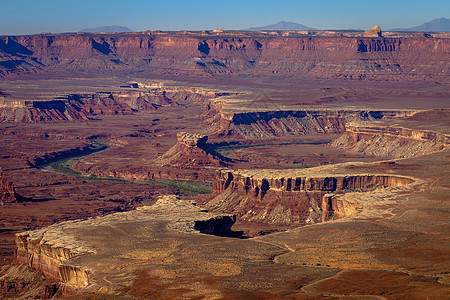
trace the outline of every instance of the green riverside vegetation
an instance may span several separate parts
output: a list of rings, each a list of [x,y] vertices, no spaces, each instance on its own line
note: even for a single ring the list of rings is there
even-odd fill
[[[74,165],[88,156],[96,154],[102,151],[106,151],[107,147],[103,141],[96,141],[90,145],[94,148],[91,153],[75,157],[61,159],[41,168],[44,169],[73,176],[85,181],[89,181],[93,182],[100,181],[133,182],[143,182],[140,180],[132,180],[110,177],[101,177],[94,175],[87,176],[73,169]],[[144,180],[144,182],[173,189],[178,189],[182,195],[191,196],[199,194],[207,194],[211,192],[212,188],[212,183],[199,182],[195,181],[179,180],[147,179],[149,180]]]

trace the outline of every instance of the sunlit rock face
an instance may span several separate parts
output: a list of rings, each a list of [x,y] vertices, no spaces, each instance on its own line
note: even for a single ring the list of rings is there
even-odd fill
[[[443,150],[450,144],[450,136],[440,133],[424,130],[419,130],[397,127],[369,126],[368,127],[360,126],[347,126],[346,132],[341,136],[330,144],[330,146],[345,149],[362,153],[369,155],[384,157],[400,158],[404,158],[424,155]]]
[[[155,74],[181,74],[185,75],[216,74],[270,74],[310,75],[327,78],[356,78],[360,79],[381,78],[447,77],[448,64],[436,64],[435,61],[445,58],[449,50],[449,40],[440,38],[392,38],[386,39],[372,38],[381,36],[381,29],[377,26],[358,37],[281,37],[277,36],[260,38],[243,33],[239,38],[217,36],[213,38],[191,37],[178,34],[155,34],[74,35],[69,34],[59,35],[45,34],[26,36],[10,36],[0,37],[0,56],[3,62],[0,66],[0,77],[13,79],[24,75],[47,74],[51,72],[63,74],[82,70],[88,74],[143,72]]]
[[[96,227],[114,226],[120,224],[133,222],[140,223],[162,222],[171,230],[185,234],[200,234],[227,235],[236,219],[234,215],[210,213],[197,206],[194,201],[182,200],[175,195],[161,196],[154,205],[141,207],[133,211],[117,213],[105,216],[92,218],[84,220],[75,220],[52,225],[41,229],[16,234],[16,250],[15,261],[20,264],[25,264],[34,269],[42,271],[46,278],[59,281],[61,292],[66,295],[70,295],[92,283],[91,278],[100,270],[91,270],[78,264],[76,259],[89,254],[94,255],[99,251],[87,243],[80,240],[73,232],[81,231]]]
[[[183,132],[179,132],[177,135],[177,139],[179,143],[183,144],[190,147],[200,147],[204,146],[208,138],[207,136],[200,134],[191,133]]]
[[[377,189],[385,189],[391,187],[400,187],[413,183],[414,179],[408,177],[377,174],[372,175],[366,174],[352,174],[346,175],[320,174],[319,170],[316,175],[306,175],[294,170],[261,170],[257,173],[249,171],[233,171],[225,170],[219,172],[214,183],[213,195],[205,207],[229,213],[233,212],[241,219],[257,223],[285,225],[304,225],[311,222],[320,222],[328,220],[332,217],[335,219],[344,217],[355,212],[356,206],[352,203],[347,202],[342,196],[347,192],[358,191],[362,192]]]
[[[366,31],[361,34],[361,37],[382,37],[382,31],[380,27],[381,26],[375,25],[374,27]]]

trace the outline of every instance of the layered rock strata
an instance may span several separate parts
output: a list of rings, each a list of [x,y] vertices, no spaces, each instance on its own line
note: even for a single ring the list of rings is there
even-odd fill
[[[282,170],[269,172],[233,171],[225,170],[218,173],[213,186],[213,195],[207,203],[206,207],[225,212],[232,212],[237,214],[238,218],[257,223],[284,225],[302,225],[312,222],[319,222],[343,217],[355,212],[356,208],[353,204],[346,205],[346,201],[338,196],[351,191],[363,191],[403,186],[413,183],[414,179],[407,177],[379,174],[366,174],[344,175],[340,174],[314,175],[313,171],[306,176],[297,171]]]
[[[32,101],[30,100],[12,100],[8,99],[0,100],[0,123],[27,123],[46,122],[79,121],[88,120],[95,116],[102,115],[128,115],[133,114],[139,111],[154,110],[164,106],[177,106],[181,102],[202,102],[217,97],[229,94],[226,92],[222,92],[215,90],[208,90],[199,88],[179,87],[154,87],[150,85],[141,84],[141,89],[137,83],[138,87],[129,89],[125,91],[111,92],[82,93],[63,95],[53,100]]]
[[[60,280],[62,292],[68,294],[72,294],[90,284],[96,284],[91,281],[93,273],[102,270],[87,269],[77,264],[77,257],[84,255],[96,253],[98,250],[76,238],[71,232],[78,230],[88,229],[94,226],[108,226],[108,224],[133,221],[134,222],[151,222],[155,220],[164,221],[168,228],[185,233],[194,234],[202,233],[224,235],[228,233],[235,220],[233,215],[213,214],[195,206],[195,202],[182,200],[173,195],[161,197],[153,206],[141,207],[134,211],[125,212],[82,220],[68,221],[37,230],[20,233],[16,235],[16,242],[17,248],[15,257],[16,263],[25,264],[34,269],[42,271],[46,278]]]
[[[341,148],[366,154],[367,155],[397,158],[404,158],[429,154],[434,152],[444,150],[450,143],[450,136],[440,133],[424,130],[418,130],[400,127],[366,126],[368,127],[361,126],[347,125],[345,133],[330,144],[333,147]]]
[[[223,156],[216,151],[213,145],[207,143],[208,136],[193,133],[183,132],[177,133],[177,143],[159,157],[154,158],[148,166],[140,168],[123,170],[105,169],[95,164],[81,160],[74,165],[74,169],[89,176],[125,178],[128,179],[152,179],[202,181],[205,182],[212,182],[217,168],[229,166],[233,160]]]
[[[242,137],[246,139],[263,139],[275,137],[286,137],[313,134],[323,134],[344,133],[346,130],[346,123],[354,121],[370,121],[374,120],[411,117],[417,111],[407,110],[379,110],[369,111],[344,109],[340,110],[325,109],[321,110],[316,109],[251,111],[247,112],[234,112],[233,104],[225,105],[225,108],[218,105],[211,104],[208,106],[209,110],[205,115],[208,121],[211,125],[212,131],[222,137]]]
[[[71,71],[71,76],[78,74],[108,73],[119,72],[128,74],[132,72],[159,74],[183,74],[187,75],[211,73],[256,74],[287,74],[305,76],[356,78],[387,78],[444,77],[448,76],[448,63],[435,63],[448,56],[450,43],[448,39],[436,38],[308,37],[291,37],[265,36],[260,38],[244,33],[237,37],[221,37],[185,36],[175,33],[150,33],[114,34],[43,34],[24,36],[0,36],[0,77],[9,78],[51,72],[63,74]]]

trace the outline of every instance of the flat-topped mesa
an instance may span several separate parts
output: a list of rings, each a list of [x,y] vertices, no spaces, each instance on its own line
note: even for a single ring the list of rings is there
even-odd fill
[[[341,196],[348,192],[355,191],[369,191],[379,188],[399,187],[413,183],[414,179],[409,177],[379,174],[355,174],[349,175],[331,174],[322,176],[306,175],[297,174],[299,170],[283,170],[254,174],[237,171],[224,170],[219,172],[215,180],[211,199],[204,206],[223,212],[236,214],[240,220],[264,224],[272,224],[294,226],[300,226],[312,222],[320,222],[344,217],[355,212],[356,208],[353,203],[349,203]]]
[[[15,192],[13,183],[8,180],[3,174],[3,172],[1,168],[0,169],[0,204],[15,202],[17,201],[16,193]]]
[[[220,136],[238,136],[247,139],[259,139],[275,137],[287,137],[300,135],[317,134],[329,134],[344,133],[346,130],[346,123],[354,121],[370,121],[382,119],[403,118],[412,116],[417,111],[411,110],[365,110],[343,109],[307,109],[289,110],[285,109],[277,110],[251,110],[247,112],[240,111],[240,107],[233,107],[234,103],[230,102],[223,105],[212,103],[208,106],[208,110],[205,114],[206,122],[211,125],[211,131]]]
[[[185,132],[181,132],[177,133],[177,138],[178,142],[189,147],[197,147],[202,148],[206,143],[208,139],[208,137],[204,135],[200,134],[191,133]]]
[[[361,34],[361,37],[382,37],[382,31],[380,27],[381,26],[375,25],[374,27],[366,31]]]
[[[450,136],[445,134],[426,130],[419,130],[400,127],[376,126],[356,126],[352,124],[347,124],[346,132],[334,141],[330,143],[330,146],[366,154],[365,155],[395,158],[406,158],[410,157],[430,154],[444,149],[450,145]]]
[[[60,281],[62,295],[71,295],[91,284],[95,284],[94,276],[102,270],[88,269],[79,262],[86,258],[87,254],[94,255],[98,252],[91,244],[83,240],[83,234],[76,234],[80,232],[89,232],[93,229],[121,226],[125,224],[160,222],[165,230],[169,230],[184,234],[200,234],[227,235],[235,221],[235,216],[230,215],[210,213],[199,207],[192,201],[179,199],[176,195],[160,196],[155,205],[140,207],[133,211],[123,212],[81,220],[68,221],[31,231],[16,234],[16,248],[15,261],[20,264],[25,264],[34,269],[40,270],[46,278]]]

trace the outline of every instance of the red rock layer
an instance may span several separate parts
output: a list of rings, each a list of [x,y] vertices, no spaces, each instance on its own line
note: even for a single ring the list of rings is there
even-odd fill
[[[88,284],[89,280],[90,271],[82,268],[64,263],[68,259],[79,255],[79,253],[74,253],[68,248],[53,245],[42,238],[32,238],[26,233],[16,234],[16,243],[17,247],[14,259],[17,264],[24,264],[33,269],[40,270],[47,279],[51,279],[58,280],[61,285],[59,288],[64,294],[69,295],[84,287]]]
[[[72,72],[88,74],[115,71],[181,74],[226,73],[279,74],[309,75],[323,77],[367,78],[434,77],[448,77],[448,62],[441,63],[448,55],[450,43],[448,39],[432,38],[350,38],[331,37],[291,38],[286,37],[258,38],[250,37],[205,39],[201,37],[189,37],[177,35],[151,35],[134,33],[127,34],[90,35],[86,34],[45,34],[26,36],[8,36],[0,38],[0,76],[14,78],[19,74],[51,72],[63,73]]]
[[[0,100],[0,123],[28,123],[47,122],[76,121],[89,120],[91,116],[102,115],[129,115],[141,110],[154,110],[162,106],[174,106],[178,105],[178,101],[200,102],[217,96],[217,93],[199,92],[193,92],[188,89],[184,90],[149,90],[118,92],[108,92],[88,94],[76,94],[66,95],[64,100],[37,101],[7,100]]]
[[[346,125],[348,121],[361,120],[373,120],[385,118],[394,118],[410,116],[413,112],[405,111],[378,111],[324,110],[304,110],[294,111],[290,110],[268,111],[236,113],[227,113],[222,111],[222,107],[213,104],[209,104],[204,115],[207,123],[211,125],[210,130],[221,137],[243,137],[247,139],[261,139],[275,137],[285,137],[312,134],[323,134],[344,133],[346,129]]]
[[[141,167],[136,169],[118,170],[105,169],[100,166],[87,163],[81,160],[73,166],[78,171],[88,175],[93,175],[101,177],[110,177],[132,179],[154,179],[177,180],[190,180],[208,182],[212,182],[215,176],[217,168],[227,166],[228,159],[218,154],[210,144],[203,144],[196,146],[189,146],[179,141],[165,153],[159,157],[154,159],[150,167]]]
[[[237,174],[231,171],[223,171],[218,173],[214,183],[212,197],[205,205],[206,207],[223,212],[236,214],[242,220],[265,224],[290,225],[303,225],[309,222],[319,222],[327,220],[338,210],[339,214],[335,217],[343,217],[346,209],[340,206],[346,205],[341,200],[325,194],[336,192],[344,192],[348,190],[365,190],[380,187],[385,188],[406,185],[414,181],[410,178],[386,175],[363,175],[335,176],[311,178],[306,177],[286,178],[268,178],[258,179]]]

